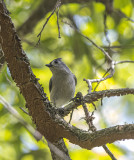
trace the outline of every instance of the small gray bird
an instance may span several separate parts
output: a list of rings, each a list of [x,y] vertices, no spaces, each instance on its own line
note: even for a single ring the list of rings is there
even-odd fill
[[[63,105],[68,103],[74,96],[75,91],[75,87],[77,83],[77,80],[75,76],[70,70],[67,66],[61,59],[62,58],[58,58],[56,59],[55,59],[48,64],[45,65],[51,70],[51,71],[53,75],[52,76],[49,83],[50,99],[53,104],[57,107],[62,107]]]

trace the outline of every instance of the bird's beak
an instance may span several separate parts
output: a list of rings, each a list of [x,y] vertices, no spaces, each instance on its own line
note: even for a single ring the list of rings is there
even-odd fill
[[[50,63],[45,65],[48,67],[52,67],[52,64]]]

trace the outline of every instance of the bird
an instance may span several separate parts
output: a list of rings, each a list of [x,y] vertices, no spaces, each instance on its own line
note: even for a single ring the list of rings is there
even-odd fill
[[[69,103],[70,100],[74,97],[76,84],[77,84],[77,80],[76,76],[72,73],[68,67],[62,60],[62,58],[58,58],[56,59],[55,59],[48,64],[46,64],[47,68],[48,66],[52,73],[52,76],[49,82],[49,88],[50,96],[50,100],[55,107],[60,108],[64,106],[65,104]]]

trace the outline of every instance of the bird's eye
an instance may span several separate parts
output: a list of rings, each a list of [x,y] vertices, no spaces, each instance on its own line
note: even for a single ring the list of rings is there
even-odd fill
[[[53,62],[56,64],[58,64],[58,61],[56,60]]]

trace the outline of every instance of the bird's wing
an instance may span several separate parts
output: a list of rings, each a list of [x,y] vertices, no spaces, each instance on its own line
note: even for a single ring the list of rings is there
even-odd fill
[[[52,77],[49,82],[49,92],[51,92],[52,88]]]
[[[77,79],[75,75],[73,75],[75,80],[75,87],[77,84]]]

